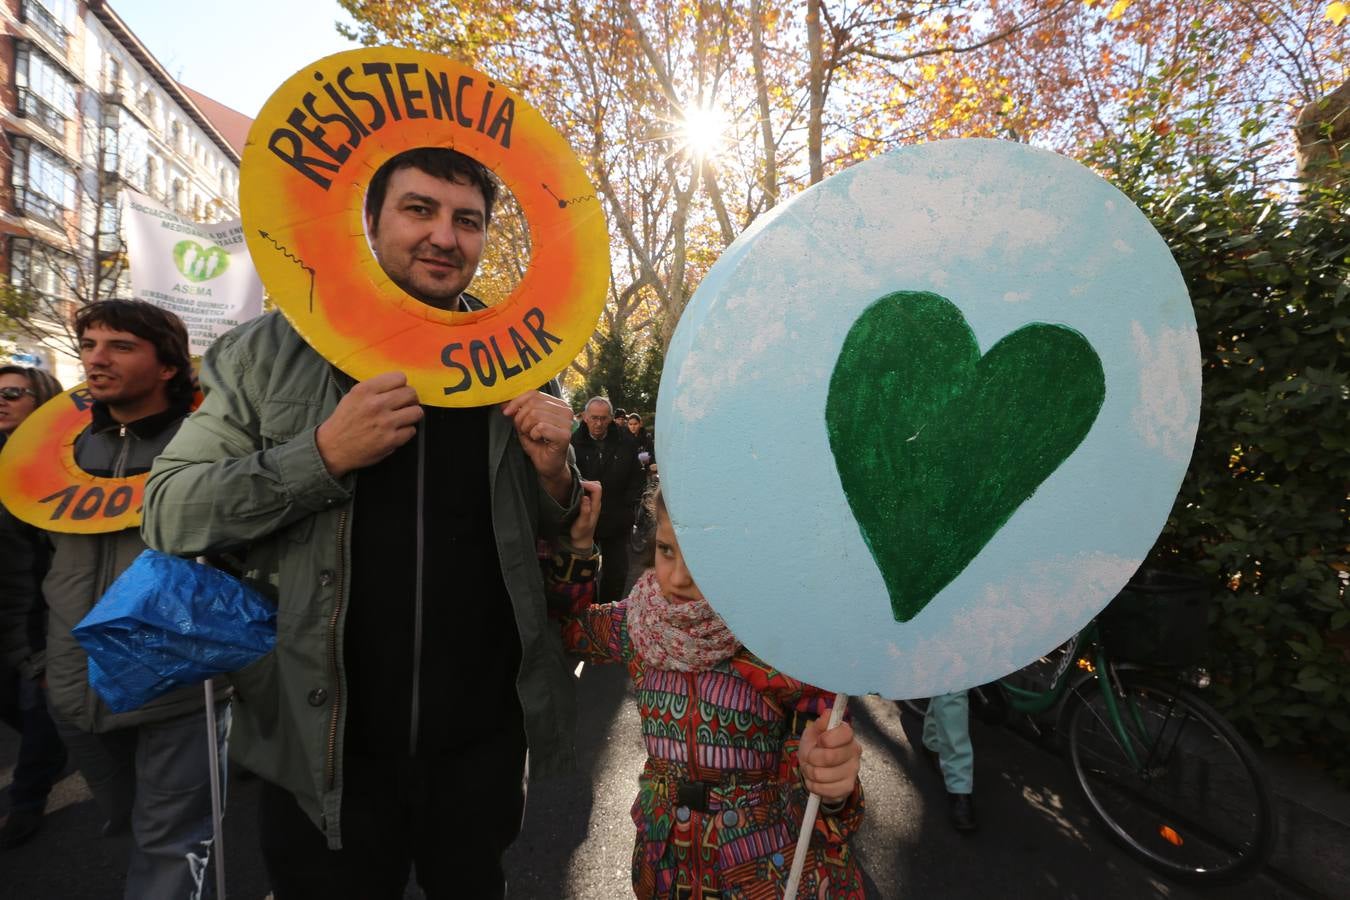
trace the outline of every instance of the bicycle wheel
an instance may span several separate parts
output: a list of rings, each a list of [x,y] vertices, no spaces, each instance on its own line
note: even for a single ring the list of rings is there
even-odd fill
[[[1069,754],[1083,794],[1112,837],[1147,864],[1178,881],[1215,883],[1237,880],[1265,862],[1274,840],[1272,806],[1265,780],[1248,746],[1212,708],[1192,695],[1128,673],[1118,673],[1123,691],[1115,702],[1136,757],[1131,760],[1124,737],[1112,723],[1101,689],[1089,689],[1080,696],[1069,722]]]

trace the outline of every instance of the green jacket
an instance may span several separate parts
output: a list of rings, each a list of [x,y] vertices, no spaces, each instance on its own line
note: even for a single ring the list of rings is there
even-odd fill
[[[278,602],[277,648],[262,659],[230,677],[236,691],[230,755],[244,766],[291,791],[334,848],[341,848],[341,807],[346,684],[342,658],[350,576],[349,519],[357,476],[333,480],[320,458],[314,434],[352,383],[309,347],[282,316],[274,312],[239,327],[217,341],[207,353],[199,377],[206,398],[154,464],[146,492],[142,531],[148,545],[176,555],[221,554]],[[496,542],[522,645],[517,687],[523,709],[532,775],[542,776],[568,770],[574,765],[574,684],[563,658],[558,628],[546,619],[543,583],[536,551],[536,535],[557,532],[575,510],[580,489],[576,473],[571,507],[563,508],[544,492],[508,418],[501,415],[489,417],[489,466]],[[471,716],[491,716],[491,710],[467,710]]]

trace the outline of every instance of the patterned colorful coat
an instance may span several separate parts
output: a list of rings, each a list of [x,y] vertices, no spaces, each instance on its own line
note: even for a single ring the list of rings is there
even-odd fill
[[[689,898],[695,900],[779,900],[791,866],[807,794],[796,764],[800,714],[818,715],[830,706],[831,696],[791,678],[764,663],[744,648],[706,672],[688,673],[647,668],[636,652],[626,626],[627,601],[583,609],[564,620],[565,649],[592,662],[623,662],[634,683],[648,756],[631,813],[638,830],[631,873],[638,898]],[[818,816],[798,898],[864,898],[861,875],[847,842],[863,821],[863,798],[860,784],[839,812]]]

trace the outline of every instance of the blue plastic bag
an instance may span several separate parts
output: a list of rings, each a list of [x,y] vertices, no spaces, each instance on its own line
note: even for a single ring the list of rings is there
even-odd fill
[[[276,643],[276,615],[274,606],[258,592],[218,569],[146,549],[121,575],[72,632],[87,653],[90,684],[114,712],[130,711],[174,689],[240,669],[266,655]]]

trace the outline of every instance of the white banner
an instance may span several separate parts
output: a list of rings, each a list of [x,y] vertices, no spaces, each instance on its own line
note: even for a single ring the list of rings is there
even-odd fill
[[[238,324],[261,314],[263,288],[244,241],[240,219],[211,224],[197,223],[172,212],[145,195],[124,188],[122,220],[127,238],[131,280],[134,296],[176,313],[184,322],[189,333],[192,355],[201,355],[214,340]]]

